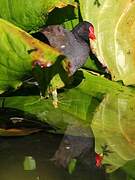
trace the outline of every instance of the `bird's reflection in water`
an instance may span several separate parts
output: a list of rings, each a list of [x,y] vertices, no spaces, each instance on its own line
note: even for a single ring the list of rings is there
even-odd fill
[[[70,163],[71,165],[72,160],[76,160],[75,162],[74,168],[72,173],[75,174],[77,173],[75,172],[80,172],[81,176],[80,174],[81,178],[83,173],[85,173],[86,170],[86,168],[89,173],[88,177],[85,179],[98,179],[103,180],[101,179],[106,179],[106,176],[104,167],[101,166],[97,167],[96,162],[95,142],[95,139],[91,128],[89,127],[91,126],[83,126],[82,124],[76,123],[78,124],[69,125],[61,142],[58,149],[54,155],[52,159],[56,165],[62,167],[66,169],[69,169]]]

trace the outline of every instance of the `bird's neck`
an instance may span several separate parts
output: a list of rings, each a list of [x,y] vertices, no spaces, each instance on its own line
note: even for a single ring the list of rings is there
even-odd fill
[[[87,38],[85,38],[79,35],[78,33],[74,32],[73,33],[74,35],[77,40],[77,41],[87,43],[85,44],[90,45],[89,39]]]

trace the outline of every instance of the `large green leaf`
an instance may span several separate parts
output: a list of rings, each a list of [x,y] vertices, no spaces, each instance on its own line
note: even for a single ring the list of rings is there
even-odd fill
[[[81,8],[82,15],[85,21],[86,20],[91,21],[95,27],[96,39],[94,46],[95,49],[94,49],[97,56],[100,61],[107,65],[108,68],[111,73],[114,80],[123,80],[123,82],[127,85],[131,84],[135,84],[135,76],[134,49],[134,45],[135,39],[134,35],[135,31],[134,32],[135,17],[134,13],[135,9],[135,1],[119,0],[118,1],[112,0],[113,1],[108,0],[102,1],[104,0],[100,0],[100,6],[97,6],[94,2],[96,1],[94,0],[87,1],[85,0],[80,0]]]
[[[5,107],[17,107],[22,110],[27,111],[36,115],[44,121],[47,121],[46,115],[47,116],[49,116],[48,121],[53,121],[52,122],[52,123],[57,124],[57,118],[58,116],[58,120],[62,125],[62,121],[64,121],[68,123],[70,122],[70,118],[66,118],[67,114],[71,116],[74,116],[87,123],[91,123],[90,122],[92,119],[95,108],[98,106],[104,97],[106,93],[120,94],[123,93],[127,96],[131,95],[132,96],[134,92],[135,91],[131,89],[123,86],[117,83],[107,80],[103,77],[97,76],[95,76],[91,74],[85,70],[80,70],[75,74],[74,79],[75,83],[80,82],[82,82],[74,88],[70,89],[66,89],[63,93],[58,94],[59,103],[58,108],[55,109],[53,105],[52,106],[52,101],[53,101],[51,97],[48,99],[41,99],[37,91],[37,96],[32,96],[32,94],[30,94],[26,97],[22,97],[21,92],[20,92],[19,96],[5,98]],[[59,112],[62,115],[60,120]],[[72,122],[72,118],[71,117],[71,122]],[[18,105],[15,104],[18,103]],[[43,116],[42,114],[43,111]],[[90,119],[91,116],[91,120]]]
[[[9,21],[25,30],[30,31],[34,31],[39,29],[39,27],[41,27],[45,25],[48,15],[49,11],[50,12],[56,7],[60,8],[65,7],[65,6],[74,4],[74,0],[33,0],[26,1],[22,0],[1,0],[0,13],[0,18],[3,18]]]
[[[2,93],[8,89],[9,88],[15,88],[15,89],[20,86],[23,80],[24,80],[31,75],[32,75],[32,69],[33,65],[35,62],[39,63],[45,67],[48,67],[52,65],[56,62],[59,61],[53,70],[53,71],[57,71],[58,68],[60,72],[60,70],[61,64],[60,60],[62,61],[63,55],[61,58],[61,54],[57,51],[49,46],[35,39],[24,31],[18,28],[6,21],[2,19],[0,19],[0,32],[1,36],[0,47],[0,55],[1,53],[0,60],[0,93]],[[65,63],[63,64],[63,62],[67,61],[65,60],[61,63],[64,65],[66,67]]]

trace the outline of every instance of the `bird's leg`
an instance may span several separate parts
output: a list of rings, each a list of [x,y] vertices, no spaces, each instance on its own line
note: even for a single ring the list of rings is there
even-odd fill
[[[40,92],[40,95],[41,99],[50,97],[48,96],[52,94],[53,104],[56,109],[58,106],[58,100],[57,93],[57,89],[63,88],[68,80],[68,76],[62,66],[58,64],[58,65],[56,64],[51,67],[47,68],[43,68],[39,65],[41,64],[35,64],[33,68],[33,74],[35,78],[37,81]],[[59,70],[58,68],[59,66]]]
[[[46,92],[46,93],[43,97],[42,91],[40,91],[40,99],[47,99],[51,96],[49,95],[52,95],[53,103],[52,103],[55,108],[58,108],[58,100],[57,93],[57,89],[52,88],[52,85],[50,84],[47,89]]]
[[[54,88],[52,84],[50,83],[47,90],[46,98],[49,98],[50,95],[52,95],[53,103],[52,103],[55,108],[58,108],[58,99],[57,92],[57,88]]]
[[[53,104],[55,108],[58,108],[58,100],[57,93],[57,89],[54,89],[52,92]]]

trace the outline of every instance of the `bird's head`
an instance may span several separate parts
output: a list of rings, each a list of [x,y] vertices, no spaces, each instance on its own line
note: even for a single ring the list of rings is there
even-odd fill
[[[84,21],[80,23],[71,31],[76,35],[74,36],[78,36],[87,42],[89,42],[89,40],[93,40],[93,42],[96,38],[95,34],[94,33],[94,26],[90,23],[86,21]]]

